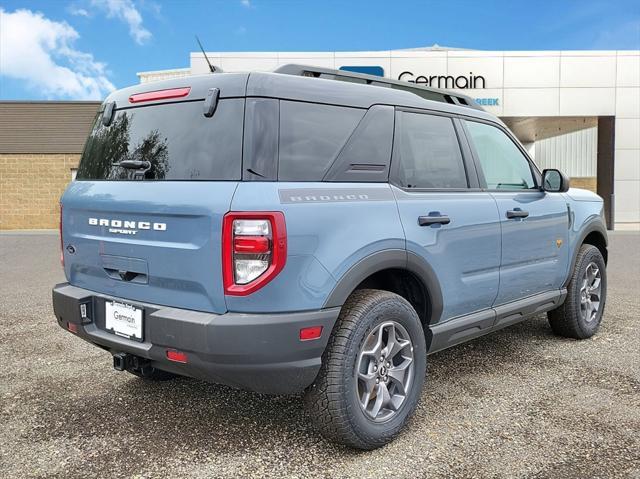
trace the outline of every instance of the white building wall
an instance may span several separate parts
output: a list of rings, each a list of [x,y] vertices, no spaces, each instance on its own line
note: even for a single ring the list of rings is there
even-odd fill
[[[615,132],[615,160],[614,185],[616,222],[624,223],[629,222],[640,222],[640,52],[618,52],[616,65]]]
[[[590,128],[558,136],[544,139],[535,142],[535,152],[534,156],[536,164],[542,169],[547,168],[558,168],[571,178],[586,177],[597,177],[597,128]]]
[[[215,53],[207,54],[212,62],[227,71],[270,70],[287,63],[301,63],[333,68],[349,65],[374,65],[383,67],[386,75],[396,79],[403,71],[410,71],[417,75],[468,75],[470,71],[486,79],[486,89],[467,89],[461,91],[473,97],[497,99],[497,105],[484,107],[489,111],[499,116],[528,117],[563,116],[615,116],[615,221],[622,223],[640,223],[640,51],[486,51],[464,50],[397,50],[365,52],[313,52]],[[191,53],[191,74],[209,72],[202,52]],[[591,172],[594,165],[589,164],[584,167]]]

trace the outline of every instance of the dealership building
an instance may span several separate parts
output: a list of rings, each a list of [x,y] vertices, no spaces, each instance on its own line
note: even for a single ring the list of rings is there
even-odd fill
[[[209,61],[226,72],[257,70],[266,71],[292,63],[367,73],[429,86],[457,90],[473,98],[488,111],[498,116],[509,126],[541,168],[553,167],[563,170],[572,180],[572,185],[593,190],[604,198],[608,224],[611,229],[640,229],[640,51],[485,51],[447,48],[437,46],[402,50],[351,52],[207,52]],[[141,83],[206,73],[210,71],[203,52],[191,52],[189,68],[142,72],[138,74]],[[38,142],[36,138],[15,139],[15,130],[13,138],[0,134],[0,185],[3,189],[3,158],[15,158],[17,154],[28,154],[28,143],[35,143],[40,149],[36,156],[45,162],[46,141]],[[22,193],[12,192],[12,201],[0,198],[0,229],[49,226],[15,220],[8,225],[2,219],[16,199],[28,204],[29,187],[24,187]],[[61,152],[54,142],[56,168],[71,169],[80,149],[77,142],[69,141],[77,150]],[[57,138],[65,137],[65,126],[58,121],[55,125]],[[3,107],[0,102],[0,123],[15,124],[10,118],[3,118]],[[72,172],[62,171],[60,178],[71,178]],[[32,217],[44,217],[48,213],[32,212]],[[84,115],[88,123],[82,132],[88,131],[90,114]],[[72,126],[78,131],[77,118]],[[78,105],[86,110],[88,105]]]

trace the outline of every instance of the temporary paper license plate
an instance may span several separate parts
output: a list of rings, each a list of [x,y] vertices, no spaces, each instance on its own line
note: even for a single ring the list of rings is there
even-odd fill
[[[119,336],[139,341],[142,341],[143,321],[143,310],[130,305],[113,301],[105,301],[105,329]]]

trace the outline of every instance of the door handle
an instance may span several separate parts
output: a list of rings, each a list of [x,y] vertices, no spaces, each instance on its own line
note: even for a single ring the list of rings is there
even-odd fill
[[[522,210],[520,208],[516,208],[512,210],[507,210],[506,215],[508,219],[519,218],[525,218],[529,216],[529,212]]]
[[[449,216],[443,215],[437,215],[432,216],[431,215],[427,216],[419,216],[418,219],[419,226],[428,226],[436,224],[440,224],[445,225],[450,223],[450,219]]]

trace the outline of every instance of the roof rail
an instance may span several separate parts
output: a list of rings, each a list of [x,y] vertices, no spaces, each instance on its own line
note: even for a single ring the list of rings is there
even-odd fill
[[[286,64],[275,69],[273,73],[328,79],[390,88],[408,91],[428,100],[437,101],[472,108],[478,110],[483,111],[485,110],[470,97],[455,92],[416,85],[408,82],[343,70],[338,70],[312,66],[295,64]]]

